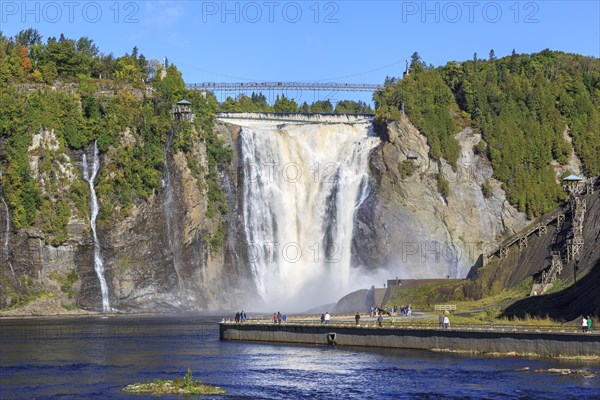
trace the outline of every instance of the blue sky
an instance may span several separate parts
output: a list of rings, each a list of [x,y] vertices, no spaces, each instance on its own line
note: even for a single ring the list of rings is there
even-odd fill
[[[37,28],[45,39],[62,33],[71,38],[87,36],[94,40],[102,52],[120,56],[137,46],[148,59],[161,59],[165,56],[180,68],[186,82],[223,81],[321,81],[368,83],[382,83],[386,75],[400,76],[404,67],[404,60],[417,50],[425,61],[437,66],[452,60],[472,59],[474,52],[485,59],[492,48],[498,57],[510,54],[513,48],[519,53],[537,52],[546,48],[600,57],[600,1],[269,1],[10,1],[1,0],[0,28],[7,37],[29,27]]]

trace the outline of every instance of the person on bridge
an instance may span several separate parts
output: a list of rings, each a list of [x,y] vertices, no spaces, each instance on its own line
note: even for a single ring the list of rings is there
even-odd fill
[[[356,326],[357,326],[361,325],[359,324],[360,320],[360,315],[357,311],[355,316]]]
[[[590,316],[588,316],[587,321],[587,330],[588,332],[592,332],[592,317]]]
[[[450,322],[448,316],[446,316],[448,315],[444,316],[444,329],[448,329],[450,325]]]
[[[322,324],[325,323],[325,314],[322,314],[320,318],[320,320]]]
[[[383,314],[381,313],[379,313],[379,315],[377,319],[378,326],[381,327],[382,327],[383,320],[384,318],[383,319]]]
[[[324,320],[325,324],[329,324],[330,322],[330,314],[327,312],[326,311],[324,318]]]
[[[583,333],[587,332],[588,328],[588,324],[587,320],[585,316],[584,317],[583,315],[581,324],[582,330]]]

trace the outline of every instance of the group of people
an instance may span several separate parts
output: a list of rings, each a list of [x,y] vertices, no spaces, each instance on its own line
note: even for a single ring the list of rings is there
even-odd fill
[[[412,307],[411,305],[403,306],[399,308],[398,306],[394,305],[392,312],[395,315],[399,309],[402,315],[411,316],[412,314]]]
[[[331,319],[329,312],[325,312],[327,313],[321,315],[320,320],[322,324],[329,324]]]
[[[412,316],[412,306],[408,305],[400,307],[395,304],[389,311],[388,308],[382,309],[378,307],[374,306],[370,306],[370,316],[373,317],[377,316],[383,313],[383,312],[387,313],[392,316],[397,316],[399,311],[401,315],[408,316]]]
[[[592,332],[592,320],[591,316],[587,316],[587,319],[584,315],[582,318],[581,328],[582,326],[582,332]]]
[[[236,312],[235,317],[235,323],[241,323],[245,322],[247,318],[246,314],[243,309],[241,312]]]
[[[279,313],[281,312],[277,312],[273,314],[273,323],[276,324],[280,324],[283,322],[285,323],[287,319],[287,316],[284,314]]]
[[[450,325],[449,317],[447,315],[441,314],[440,313],[439,320],[440,328],[443,329],[448,329]]]

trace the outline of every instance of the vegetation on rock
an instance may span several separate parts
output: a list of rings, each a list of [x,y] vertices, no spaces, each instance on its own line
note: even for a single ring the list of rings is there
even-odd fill
[[[102,159],[102,166],[95,182],[100,208],[98,226],[126,217],[133,204],[146,200],[159,189],[165,161],[165,143],[170,132],[176,132],[172,152],[183,151],[190,162],[194,146],[205,145],[209,169],[205,171],[192,161],[190,166],[201,186],[206,186],[209,216],[226,213],[227,207],[218,173],[232,161],[231,149],[211,131],[218,102],[212,93],[204,96],[199,91],[187,91],[181,74],[174,65],[162,65],[154,60],[148,60],[134,48],[131,53],[118,58],[101,54],[91,39],[50,38],[44,43],[40,34],[34,29],[28,29],[9,39],[0,34],[0,135],[3,143],[0,161],[2,173],[2,192],[10,211],[14,228],[38,227],[44,232],[47,244],[58,246],[69,238],[66,227],[72,216],[89,219],[89,190],[70,155],[87,149],[96,140]],[[172,118],[171,106],[183,97],[190,100],[196,117],[194,124],[178,122]],[[212,245],[222,244],[223,227],[213,234]],[[39,161],[31,163],[32,157]]]
[[[455,167],[460,149],[454,135],[463,124],[470,124],[483,135],[483,141],[476,146],[476,152],[490,158],[494,171],[494,177],[502,182],[510,202],[531,218],[539,216],[555,207],[565,199],[551,166],[553,161],[566,165],[571,152],[570,144],[564,139],[565,132],[572,137],[575,150],[582,161],[587,175],[600,175],[600,59],[546,50],[536,54],[515,54],[499,59],[492,55],[489,60],[475,59],[459,63],[452,61],[439,68],[428,67],[417,54],[413,55],[410,73],[400,80],[392,78],[386,79],[384,88],[374,94],[378,124],[400,119],[403,109],[416,127],[427,136],[431,157],[435,159],[444,158]]]
[[[217,395],[226,394],[226,391],[221,388],[204,384],[199,380],[193,380],[191,371],[188,367],[188,371],[183,379],[177,378],[173,380],[160,380],[158,379],[153,382],[147,383],[137,383],[126,386],[123,391],[128,393],[143,394],[151,394],[155,396],[177,394],[190,395],[202,395],[206,394],[211,395]]]

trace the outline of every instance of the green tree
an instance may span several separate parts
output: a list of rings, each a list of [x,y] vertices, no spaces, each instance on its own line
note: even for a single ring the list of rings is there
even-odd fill
[[[285,95],[281,95],[281,98],[278,94],[273,106],[274,111],[280,113],[293,113],[298,112],[298,106],[294,99],[288,99]]]

